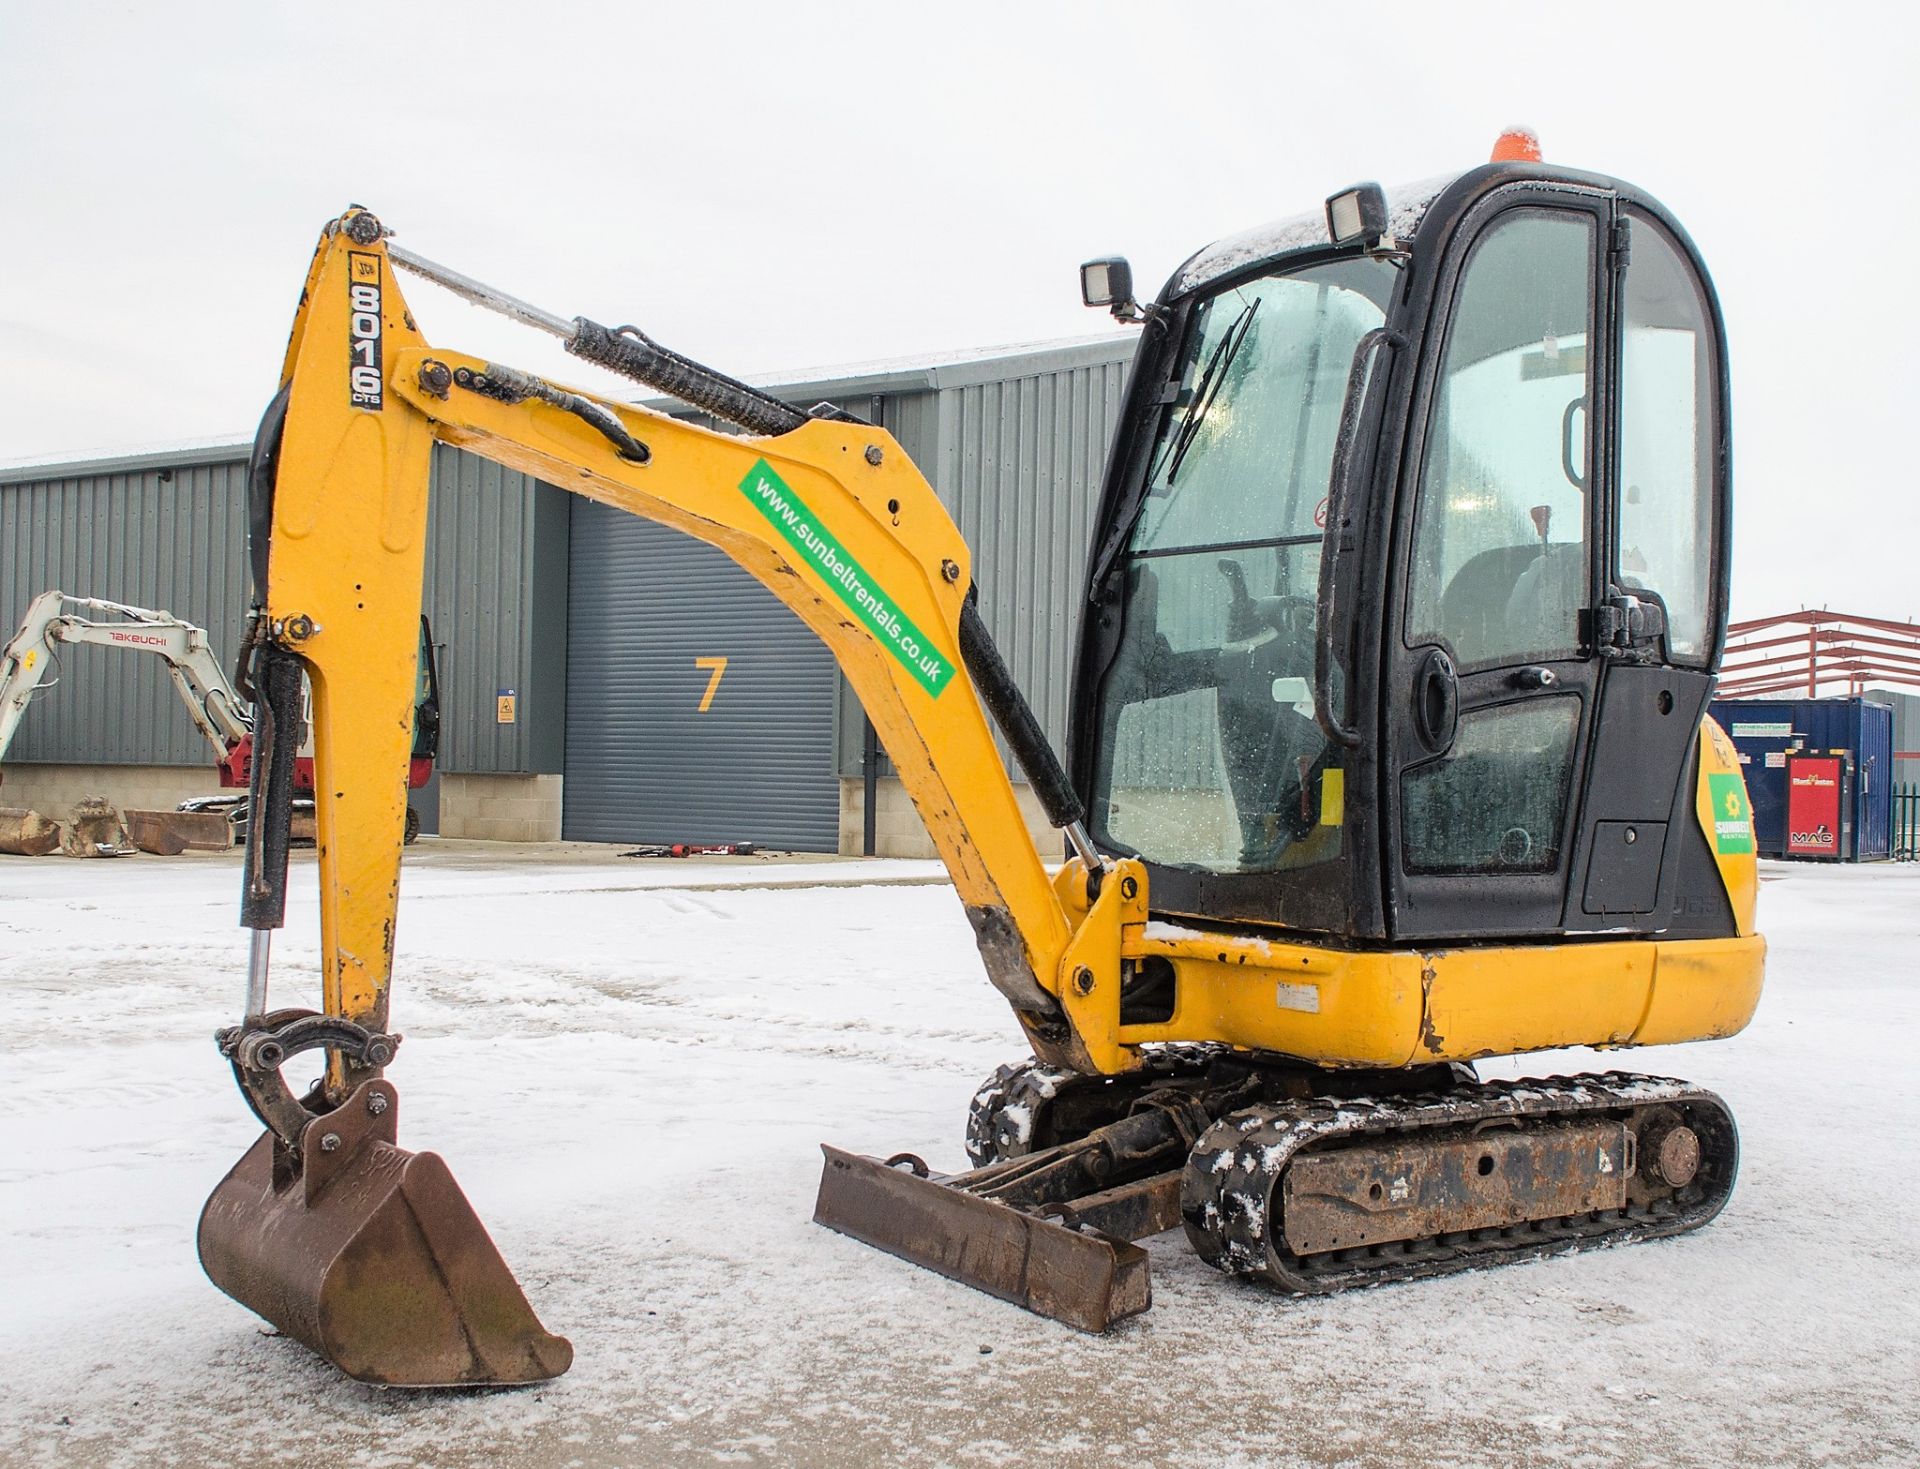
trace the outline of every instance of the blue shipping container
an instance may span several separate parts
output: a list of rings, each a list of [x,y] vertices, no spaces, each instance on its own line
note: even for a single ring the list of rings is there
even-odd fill
[[[1864,861],[1885,860],[1891,856],[1893,769],[1893,711],[1889,705],[1858,697],[1813,699],[1715,699],[1709,711],[1738,748],[1753,810],[1757,852],[1777,858],[1786,854],[1787,779],[1786,756],[1791,751],[1843,751],[1849,758],[1851,801],[1845,816],[1849,831],[1841,854],[1844,860]]]

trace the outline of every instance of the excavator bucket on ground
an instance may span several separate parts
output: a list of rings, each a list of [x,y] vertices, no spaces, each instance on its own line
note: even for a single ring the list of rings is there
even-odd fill
[[[297,1155],[270,1132],[263,1134],[211,1195],[200,1219],[198,1245],[202,1267],[219,1288],[359,1381],[413,1387],[530,1383],[558,1376],[572,1363],[572,1345],[544,1328],[441,1158],[396,1147],[397,1098],[388,1082],[363,1082],[340,1108],[315,1118],[303,1131]]]
[[[224,812],[140,810],[130,809],[123,813],[130,840],[140,850],[149,854],[172,856],[190,850],[227,851],[235,845],[232,824]]]
[[[29,808],[0,808],[0,853],[27,856],[43,856],[52,854],[61,844],[61,831],[58,823]]]
[[[120,811],[103,797],[94,796],[81,799],[73,808],[63,834],[62,851],[70,857],[108,857],[125,855],[133,851]]]

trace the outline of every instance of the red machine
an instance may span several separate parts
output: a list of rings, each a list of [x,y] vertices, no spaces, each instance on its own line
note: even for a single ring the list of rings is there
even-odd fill
[[[1789,753],[1786,758],[1788,790],[1786,851],[1788,856],[1841,858],[1848,855],[1850,824],[1846,819],[1849,764],[1845,751]]]

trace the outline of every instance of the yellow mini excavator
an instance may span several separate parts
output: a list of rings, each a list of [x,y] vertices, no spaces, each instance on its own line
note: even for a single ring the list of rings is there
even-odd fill
[[[1008,1000],[1033,1054],[987,1080],[966,1120],[970,1173],[828,1149],[815,1217],[826,1225],[1075,1326],[1098,1331],[1149,1306],[1146,1236],[1178,1226],[1219,1270],[1298,1294],[1425,1276],[1696,1229],[1725,1205],[1737,1170],[1736,1127],[1717,1096],[1679,1081],[1619,1073],[1482,1083],[1474,1060],[1554,1047],[1651,1045],[1733,1035],[1751,1018],[1763,982],[1751,824],[1736,754],[1705,713],[1725,635],[1730,441],[1723,328],[1704,266],[1678,223],[1647,195],[1614,179],[1542,165],[1523,145],[1454,178],[1394,194],[1362,184],[1312,214],[1202,249],[1143,307],[1120,259],[1083,267],[1084,298],[1143,328],[1090,547],[1068,762],[1052,752],[976,610],[971,554],[926,479],[881,429],[827,407],[805,413],[624,328],[550,314],[406,251],[372,213],[353,207],[323,231],[252,462],[254,784],[241,920],[253,932],[244,1017],[218,1041],[265,1132],[208,1200],[198,1241],[217,1285],[357,1378],[393,1384],[517,1383],[564,1372],[572,1347],[543,1328],[441,1160],[398,1147],[388,1025],[432,445],[446,442],[719,546],[823,639],[854,686],[953,877],[990,980]],[[561,339],[569,351],[739,427],[726,435],[429,344],[403,301],[397,272],[412,272]],[[269,934],[280,925],[303,674],[311,684],[323,976],[318,1012],[268,1005]],[[1029,837],[993,729],[997,725],[1066,844],[1057,872]],[[279,1075],[289,1057],[322,1050],[325,1078],[301,1097]]]

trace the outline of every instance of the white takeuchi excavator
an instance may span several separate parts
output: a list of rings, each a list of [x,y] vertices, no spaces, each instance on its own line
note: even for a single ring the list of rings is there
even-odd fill
[[[70,855],[116,855],[130,848],[169,855],[191,848],[222,850],[244,838],[248,808],[247,786],[254,742],[251,703],[230,681],[213,652],[206,630],[174,613],[96,598],[73,596],[56,589],[41,593],[30,604],[14,636],[0,655],[0,764],[4,760],[30,702],[48,687],[62,645],[94,645],[155,654],[162,659],[191,721],[211,746],[224,794],[191,798],[172,811],[117,811],[101,798],[82,801],[65,825],[22,807],[0,807],[0,853],[44,856],[61,847]],[[423,617],[415,748],[407,784],[416,789],[430,778],[437,748],[438,692],[430,634]],[[295,771],[295,789],[310,794],[312,782],[311,735],[306,731]],[[297,805],[295,837],[311,835],[311,800]],[[405,838],[411,842],[418,833],[418,815],[409,807]]]

